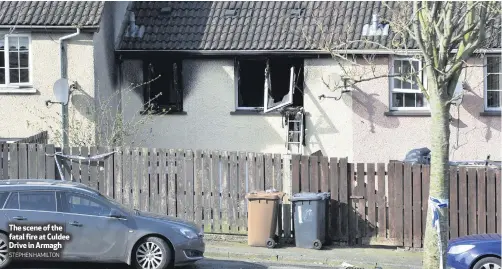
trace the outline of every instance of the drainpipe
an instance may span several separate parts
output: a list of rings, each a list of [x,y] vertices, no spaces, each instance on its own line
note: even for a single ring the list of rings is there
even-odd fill
[[[67,74],[67,52],[65,48],[64,41],[80,34],[80,30],[81,29],[77,28],[75,33],[68,35],[59,38],[60,48],[61,75],[61,78],[63,78],[67,79],[68,75]],[[62,113],[63,145],[65,149],[69,146],[68,137],[68,102],[66,105],[62,103]]]

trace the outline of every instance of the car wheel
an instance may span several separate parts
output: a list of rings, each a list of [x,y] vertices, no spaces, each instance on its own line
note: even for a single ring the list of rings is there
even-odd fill
[[[476,263],[473,268],[474,269],[501,269],[501,260],[500,258],[492,257],[485,257],[487,258],[483,258]]]
[[[171,250],[167,243],[163,239],[156,237],[148,237],[140,242],[136,247],[133,252],[134,256],[134,264],[137,269],[163,269],[172,268],[172,265],[170,264],[172,255]]]
[[[1,233],[0,234],[0,268],[6,268],[9,264],[11,260],[8,254],[8,238],[5,234]]]

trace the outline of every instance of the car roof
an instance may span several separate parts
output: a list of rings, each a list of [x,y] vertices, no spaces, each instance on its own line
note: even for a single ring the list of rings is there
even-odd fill
[[[0,180],[0,190],[14,191],[15,190],[19,191],[23,190],[44,189],[49,189],[53,190],[58,189],[66,189],[81,190],[89,193],[96,194],[95,190],[81,183],[71,181],[67,181],[52,179],[10,179],[6,180]]]

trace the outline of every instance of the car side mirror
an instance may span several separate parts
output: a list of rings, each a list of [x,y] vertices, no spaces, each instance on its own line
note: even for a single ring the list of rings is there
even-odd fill
[[[111,209],[109,216],[109,217],[119,219],[126,219],[126,215],[125,217],[123,213],[116,209]]]

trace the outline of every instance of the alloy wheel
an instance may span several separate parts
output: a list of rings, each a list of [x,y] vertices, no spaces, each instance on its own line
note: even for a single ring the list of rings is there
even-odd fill
[[[162,249],[158,245],[153,242],[145,242],[137,248],[136,255],[136,259],[138,264],[144,269],[157,269],[162,262],[163,256]]]
[[[0,267],[7,262],[8,258],[8,243],[0,237]]]
[[[501,269],[501,266],[497,264],[493,263],[489,262],[491,263],[486,263],[481,266],[480,269]]]

